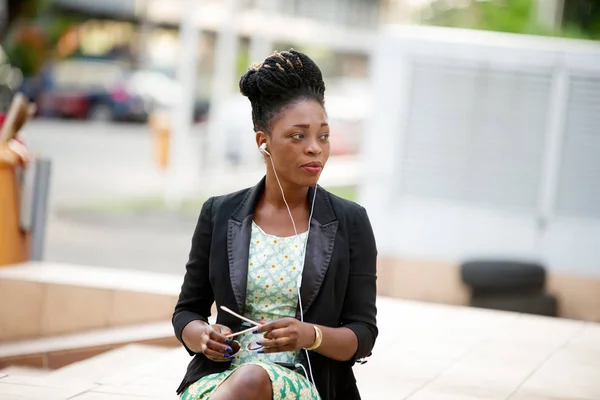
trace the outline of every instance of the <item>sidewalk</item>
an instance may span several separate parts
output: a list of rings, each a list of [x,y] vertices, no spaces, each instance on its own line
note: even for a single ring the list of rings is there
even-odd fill
[[[367,364],[354,368],[365,399],[455,400],[494,399],[529,400],[570,399],[591,400],[600,398],[600,324],[470,308],[394,300],[380,297],[378,304],[380,336],[373,356]]]
[[[366,364],[354,367],[363,400],[389,399],[428,400],[536,400],[561,399],[600,400],[600,324],[451,306],[378,298],[380,335],[373,355]],[[43,377],[25,378],[10,375],[0,378],[0,399],[20,399],[37,398],[38,393],[48,399],[107,400],[176,399],[174,391],[183,375],[190,358],[181,347],[131,369],[120,371],[118,365],[112,365],[111,371],[102,371],[104,375],[92,381],[78,382],[71,379],[67,382],[45,381]]]

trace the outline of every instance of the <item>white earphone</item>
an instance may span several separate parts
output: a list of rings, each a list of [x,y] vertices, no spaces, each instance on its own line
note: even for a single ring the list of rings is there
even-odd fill
[[[259,148],[260,151],[265,154],[269,156],[270,156],[270,154],[266,149],[266,145],[267,147],[266,143],[263,143]]]

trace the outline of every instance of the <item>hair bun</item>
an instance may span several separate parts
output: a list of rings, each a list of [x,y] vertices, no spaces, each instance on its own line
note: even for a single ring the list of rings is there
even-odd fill
[[[268,57],[260,64],[253,64],[247,72],[241,77],[239,85],[241,93],[252,101],[260,98],[267,99],[281,97],[286,92],[293,91],[299,89],[310,88],[314,90],[319,94],[324,95],[325,87],[320,69],[308,56],[293,49],[289,51],[277,52]]]
[[[284,105],[299,98],[310,98],[315,100],[324,107],[324,98],[325,86],[321,72],[315,62],[306,55],[293,49],[289,51],[277,52],[266,58],[262,63],[253,64],[245,74],[240,78],[239,85],[240,92],[250,100],[252,108],[252,117],[255,130],[265,130],[274,114]]]
[[[259,98],[260,92],[258,85],[258,69],[251,69],[240,78],[239,85],[240,90],[243,95],[247,97],[252,101]]]

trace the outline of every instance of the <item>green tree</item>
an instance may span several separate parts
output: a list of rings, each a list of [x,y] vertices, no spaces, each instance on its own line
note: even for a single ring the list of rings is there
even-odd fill
[[[81,21],[81,17],[76,14],[56,9],[51,0],[8,0],[8,23],[3,26],[2,35],[4,51],[10,63],[21,70],[25,76],[34,76],[46,61],[55,56],[54,52],[59,41],[71,27]]]
[[[43,10],[46,5],[46,0],[6,0],[6,16],[5,23],[0,28],[0,40],[4,40],[6,36],[15,23],[24,19],[34,18],[40,10]]]
[[[565,32],[582,32],[592,39],[600,40],[600,0],[565,0],[563,19],[563,25]]]
[[[489,0],[485,1],[471,0],[463,7],[454,7],[446,0],[435,0],[431,6],[431,13],[423,19],[422,23],[439,26],[453,27],[523,34],[548,35],[590,39],[594,36],[576,24],[569,24],[555,32],[537,22],[536,0]],[[580,0],[597,2],[599,0]]]

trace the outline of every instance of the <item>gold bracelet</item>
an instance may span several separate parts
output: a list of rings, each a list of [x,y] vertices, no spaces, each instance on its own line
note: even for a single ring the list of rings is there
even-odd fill
[[[312,325],[315,331],[315,340],[311,346],[305,349],[308,350],[314,350],[320,347],[322,340],[323,337],[322,332],[316,325]]]

